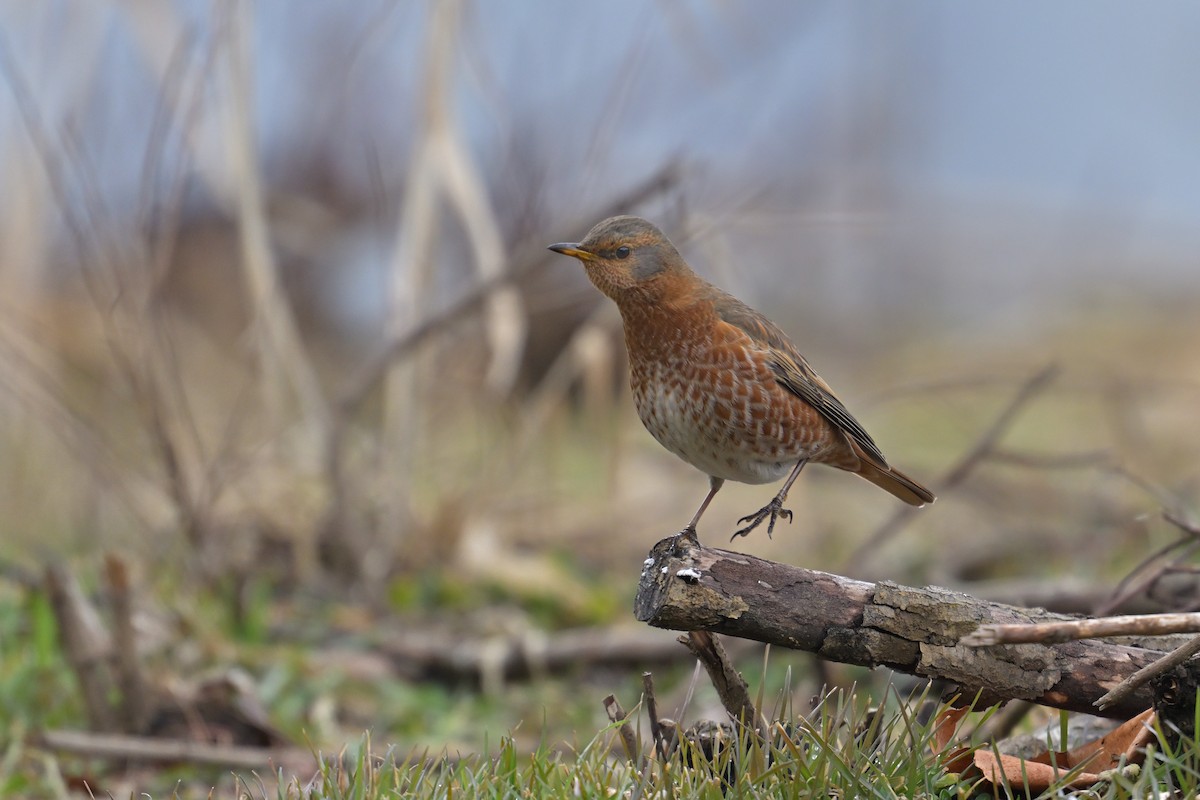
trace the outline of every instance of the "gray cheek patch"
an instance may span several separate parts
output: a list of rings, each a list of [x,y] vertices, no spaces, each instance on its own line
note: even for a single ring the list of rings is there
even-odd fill
[[[653,248],[646,248],[644,252],[638,253],[636,261],[632,268],[632,274],[635,279],[641,281],[654,276],[663,271],[667,260]]]

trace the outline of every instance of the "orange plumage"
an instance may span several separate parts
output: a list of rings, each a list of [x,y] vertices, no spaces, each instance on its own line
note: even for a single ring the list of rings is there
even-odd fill
[[[580,259],[594,285],[616,302],[623,320],[634,398],[642,423],[665,448],[710,476],[710,491],[686,529],[694,533],[700,517],[725,480],[761,485],[789,476],[781,491],[763,508],[739,521],[749,523],[734,534],[743,536],[769,518],[769,535],[778,517],[792,516],[783,506],[789,488],[807,462],[820,463],[856,473],[908,503],[917,506],[934,501],[932,492],[889,465],[877,445],[776,325],[745,304],[696,275],[665,236],[647,220],[622,215],[598,223],[579,244],[553,244],[550,249]]]

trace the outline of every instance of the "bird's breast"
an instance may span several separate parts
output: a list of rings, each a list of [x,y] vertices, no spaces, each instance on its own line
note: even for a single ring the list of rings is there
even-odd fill
[[[807,458],[828,445],[827,426],[812,409],[781,388],[765,358],[765,352],[738,342],[716,341],[712,326],[683,317],[673,325],[661,326],[652,333],[626,330],[633,395],[640,418],[647,429],[666,449],[711,476],[753,484],[766,483],[781,479],[800,458]]]

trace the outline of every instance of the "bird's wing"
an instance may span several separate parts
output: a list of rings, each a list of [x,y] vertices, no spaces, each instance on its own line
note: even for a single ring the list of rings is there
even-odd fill
[[[854,441],[864,453],[882,467],[887,468],[887,460],[872,438],[835,395],[832,390],[797,350],[780,328],[763,316],[732,296],[721,292],[714,299],[714,306],[720,319],[740,330],[756,342],[769,350],[770,363],[780,384],[786,389],[810,405],[831,423]]]

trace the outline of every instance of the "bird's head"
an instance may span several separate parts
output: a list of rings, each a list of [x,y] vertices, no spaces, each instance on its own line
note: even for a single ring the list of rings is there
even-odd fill
[[[579,259],[583,263],[589,278],[596,287],[620,305],[661,301],[667,295],[673,279],[689,274],[690,270],[674,246],[657,227],[645,220],[634,216],[616,216],[600,222],[579,243],[562,243],[551,245],[550,250]]]

